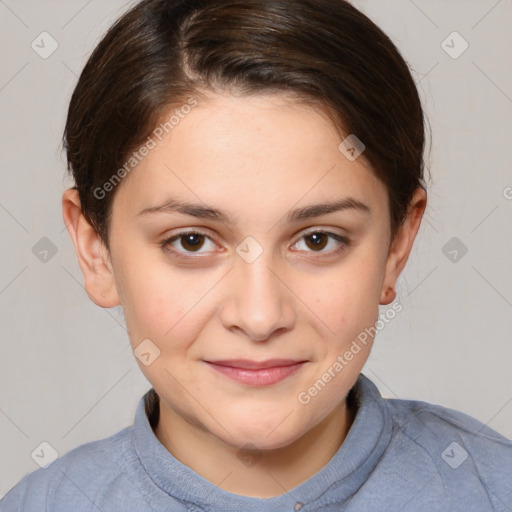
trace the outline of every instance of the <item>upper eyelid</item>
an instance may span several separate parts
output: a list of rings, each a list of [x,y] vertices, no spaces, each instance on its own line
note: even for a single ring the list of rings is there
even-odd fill
[[[183,230],[171,236],[166,237],[162,242],[165,243],[179,239],[182,236],[189,234],[199,234],[205,236],[211,240],[212,242],[217,243],[214,236],[211,236],[207,231],[200,228],[183,228]],[[343,238],[349,239],[348,235],[336,233],[329,228],[325,227],[313,227],[311,228],[306,228],[299,232],[300,236],[298,236],[293,244],[294,245],[299,241],[306,236],[310,234],[319,232],[324,233],[332,237],[331,235],[336,235]],[[181,252],[186,252],[184,251],[178,251]]]

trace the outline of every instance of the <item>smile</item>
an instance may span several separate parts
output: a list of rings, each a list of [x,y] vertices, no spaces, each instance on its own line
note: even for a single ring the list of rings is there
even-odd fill
[[[272,360],[259,362],[247,360],[204,361],[216,371],[225,376],[240,383],[255,387],[261,387],[275,384],[287,378],[301,368],[306,361],[288,360]]]

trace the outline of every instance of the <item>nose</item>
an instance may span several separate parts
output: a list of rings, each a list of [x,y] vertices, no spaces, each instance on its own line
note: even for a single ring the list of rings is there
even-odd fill
[[[234,332],[242,333],[251,340],[257,342],[266,341],[278,333],[283,333],[292,328],[296,319],[296,314],[293,305],[293,294],[286,284],[285,277],[273,263],[271,258],[264,253],[254,261],[249,263],[240,258],[236,260],[235,266],[226,285],[226,298],[221,314],[224,327]]]

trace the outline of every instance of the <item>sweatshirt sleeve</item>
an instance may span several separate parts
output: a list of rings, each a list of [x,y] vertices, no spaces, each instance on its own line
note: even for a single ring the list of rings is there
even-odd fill
[[[34,471],[24,476],[0,501],[0,512],[46,512],[51,481],[49,474],[42,473],[47,470],[42,468]]]

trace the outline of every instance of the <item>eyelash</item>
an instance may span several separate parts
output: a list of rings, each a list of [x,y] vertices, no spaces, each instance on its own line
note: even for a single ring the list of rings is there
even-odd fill
[[[174,256],[190,260],[205,257],[203,256],[185,256],[186,252],[180,251],[172,248],[171,244],[176,240],[187,235],[202,235],[213,241],[211,237],[206,233],[199,230],[189,230],[187,231],[183,231],[169,238],[162,241],[159,245],[165,252],[170,253]],[[351,243],[347,237],[328,231],[324,231],[320,229],[316,229],[307,232],[300,237],[294,245],[303,239],[313,234],[325,234],[342,244],[339,247],[333,250],[325,252],[326,251],[304,251],[309,252],[323,254],[334,255],[338,254],[345,250]],[[314,258],[318,258],[318,256],[314,256]],[[194,254],[192,251],[190,254]]]

